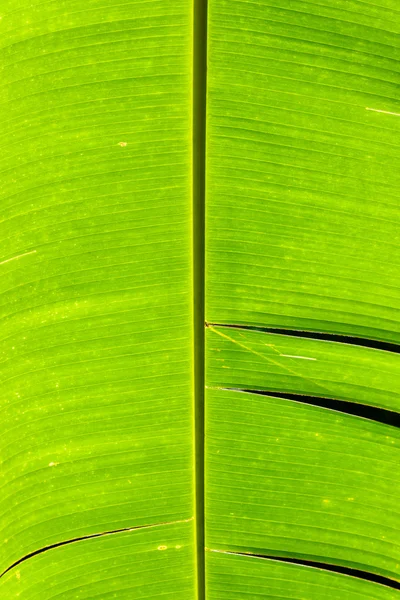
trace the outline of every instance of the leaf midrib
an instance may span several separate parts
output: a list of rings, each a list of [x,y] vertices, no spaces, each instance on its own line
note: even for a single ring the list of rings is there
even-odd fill
[[[193,316],[194,408],[194,434],[195,446],[194,453],[195,521],[196,548],[197,600],[205,600],[205,524],[204,441],[205,435],[204,424],[205,420],[204,405],[205,375],[205,254],[205,211],[206,167],[206,109],[207,87],[207,0],[193,0],[193,87],[192,110],[192,196],[193,216],[192,220],[193,258]]]

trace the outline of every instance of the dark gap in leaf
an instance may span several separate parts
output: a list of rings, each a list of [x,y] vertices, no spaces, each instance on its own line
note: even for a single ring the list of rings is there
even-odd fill
[[[31,552],[14,562],[0,574],[0,578],[4,576],[8,572],[15,567],[29,559],[35,556],[56,548],[89,539],[96,538],[119,533],[142,529],[163,525],[173,524],[171,523],[156,523],[158,524],[145,525],[120,529],[92,534],[58,542],[41,548]]]
[[[400,344],[353,336],[342,335],[330,333],[309,331],[263,327],[231,324],[207,323],[206,321],[205,326],[220,327],[276,334],[300,338],[307,338],[316,340],[329,341],[366,347],[380,350],[389,351],[395,353],[400,353]]]
[[[274,556],[243,552],[228,551],[225,553],[243,556],[249,556],[257,558],[261,558],[300,565],[312,567],[341,574],[350,576],[380,584],[395,589],[400,590],[400,582],[396,580],[367,571],[353,568],[314,561],[313,560],[292,558]]]
[[[400,427],[400,414],[386,409],[357,403],[349,401],[334,399],[282,392],[268,391],[248,389],[228,388],[223,388],[233,391],[238,391],[271,397],[275,397],[330,409],[344,413],[353,415],[375,421],[384,424],[396,427]]]

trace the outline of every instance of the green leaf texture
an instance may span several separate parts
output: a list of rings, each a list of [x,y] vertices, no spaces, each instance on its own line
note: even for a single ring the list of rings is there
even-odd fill
[[[208,347],[208,384],[212,386],[267,391],[275,391],[329,398],[365,404],[400,412],[400,354],[344,343],[316,340],[298,337],[223,327],[212,328],[207,331]]]
[[[370,582],[355,578],[308,567],[281,563],[266,559],[219,553],[210,553],[208,557],[209,578],[208,595],[209,600],[241,600],[249,598],[256,600],[319,600],[324,597],[333,600],[398,600],[398,593],[383,585],[376,585]]]
[[[400,340],[399,248],[400,8],[394,0],[208,0],[208,32],[205,40],[204,0],[3,0],[0,7],[0,320],[0,488],[0,598],[7,600],[166,600],[320,600],[399,600],[400,590],[365,580],[365,572],[400,582],[399,495],[400,432],[395,426],[313,405],[311,396],[400,413],[400,354],[349,343],[338,335],[398,344]],[[203,390],[201,330],[204,263],[206,315],[206,450],[203,458],[202,437]],[[202,458],[205,462],[206,594],[202,588]],[[362,571],[364,579],[291,563],[288,559]],[[303,331],[334,335],[335,342],[301,336]],[[208,54],[207,107],[204,98],[206,46]],[[206,231],[201,203],[206,180]]]
[[[208,156],[207,240],[207,317],[210,322],[247,324],[331,332],[400,342],[398,273],[400,264],[398,221],[400,104],[399,90],[400,16],[396,0],[382,0],[372,3],[355,0],[304,1],[300,0],[209,0]]]
[[[54,549],[50,552],[37,555],[8,572],[0,581],[0,596],[9,600],[96,600],[133,600],[152,600],[159,597],[168,600],[187,600],[195,597],[192,537],[192,528],[190,524],[179,524],[150,527],[86,540]]]
[[[21,566],[21,580],[15,582],[15,568],[2,583],[2,598],[54,597],[48,578],[39,591],[44,572],[51,573],[66,598],[89,598],[88,591],[68,592],[63,576],[95,582],[81,562],[98,553],[111,568],[106,597],[131,598],[134,591],[113,592],[120,563],[122,588],[127,559],[137,565],[127,575],[126,586],[143,586],[135,597],[156,597],[163,582],[170,597],[190,598],[185,572],[193,574],[193,552],[186,549],[193,537],[193,383],[191,205],[191,3],[135,0],[125,4],[109,0],[32,2],[25,0],[6,0],[2,3],[0,58],[3,71],[0,96],[1,166],[1,391],[0,453],[2,457],[0,515],[1,538],[0,571],[37,549],[76,538],[134,527],[188,521],[171,531],[174,545],[185,545],[186,551],[162,553],[152,550],[165,542],[163,527],[124,534],[95,539],[48,552]],[[184,592],[172,593],[181,580]],[[93,597],[101,582],[90,588]],[[158,585],[154,574],[160,568]]]
[[[209,0],[209,52],[207,134],[207,174],[206,371],[206,455],[207,573],[209,598],[223,599],[399,598],[398,590],[313,568],[270,561],[267,557],[324,563],[375,574],[399,581],[399,431],[394,426],[312,405],[312,398],[340,400],[400,412],[400,362],[398,353],[363,347],[356,339],[400,342],[399,249],[400,11],[394,0],[367,2],[356,0]],[[335,342],[301,337],[303,331],[337,335]],[[355,337],[352,346],[338,335]]]
[[[232,391],[214,390],[208,393],[207,492],[208,534],[207,546],[211,548],[265,555],[303,559],[324,563],[341,565],[378,574],[395,579],[399,577],[399,528],[398,499],[400,491],[400,479],[397,468],[400,458],[400,434],[396,428],[346,414],[282,399]]]

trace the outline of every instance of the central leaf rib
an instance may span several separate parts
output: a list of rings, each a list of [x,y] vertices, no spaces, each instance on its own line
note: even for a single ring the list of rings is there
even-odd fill
[[[204,373],[205,272],[205,191],[206,169],[206,109],[207,87],[207,0],[194,0],[193,9],[193,124],[192,136],[193,144],[192,150],[193,186],[192,190],[193,206],[193,278],[194,372],[195,430],[195,480],[197,567],[198,600],[203,600],[205,596],[204,521]]]

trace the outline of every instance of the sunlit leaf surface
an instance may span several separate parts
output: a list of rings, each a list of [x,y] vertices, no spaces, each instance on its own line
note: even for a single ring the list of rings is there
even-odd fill
[[[0,58],[3,70],[0,97],[1,157],[1,233],[0,237],[1,313],[1,397],[0,448],[2,463],[0,513],[1,540],[0,565],[2,571],[30,553],[55,543],[126,528],[193,519],[192,312],[191,278],[191,8],[188,2],[89,0],[39,2],[8,0],[2,3]],[[193,549],[189,552],[193,520],[174,530],[176,545],[185,536],[186,552],[148,554],[142,561],[139,542],[149,540],[148,551],[164,544],[162,527],[123,535],[124,552],[136,566],[130,571],[128,585],[144,587],[140,597],[158,597],[150,584],[171,586],[169,571],[193,572]],[[86,549],[95,558],[97,552],[112,561],[114,579],[118,575],[119,541],[117,533],[106,540],[97,538],[48,552],[21,565],[21,582],[35,582],[36,588],[22,587],[21,597],[33,599],[43,581],[40,597],[52,597],[46,568],[69,599],[74,594],[63,587],[64,568],[77,580],[85,571]],[[2,598],[14,597],[16,566],[2,584]],[[132,597],[132,590],[114,594],[112,586],[106,597]],[[187,599],[194,584],[189,582],[179,597]],[[41,580],[32,574],[40,563]],[[161,568],[159,583],[154,580],[159,563]],[[87,591],[73,597],[88,598]]]
[[[399,517],[399,433],[387,415],[400,413],[399,359],[400,325],[399,238],[400,8],[394,0],[209,0],[206,37],[204,0],[3,0],[0,7],[0,323],[0,488],[0,597],[6,600],[205,599],[202,586],[203,462],[205,458],[206,541],[207,551],[206,597],[212,600],[320,600],[396,600],[400,591],[389,586],[400,578]],[[202,324],[203,290],[206,304],[206,449],[203,453],[202,394]],[[356,569],[361,579],[326,569]],[[206,224],[204,232],[202,186],[206,182]],[[321,564],[325,569],[291,563],[288,559]],[[207,107],[204,98],[207,57]]]
[[[347,576],[308,567],[282,563],[266,559],[217,553],[210,553],[207,557],[207,562],[209,578],[208,595],[209,600],[243,600],[243,598],[253,598],[259,600],[274,600],[278,599],[293,600],[319,600],[324,597],[333,600],[398,600],[398,593],[385,586]]]
[[[207,135],[207,235],[206,319],[210,325],[207,331],[206,470],[207,547],[212,550],[208,556],[208,596],[217,600],[251,598],[398,598],[398,590],[304,567],[236,556],[234,552],[315,562],[360,570],[364,579],[373,573],[399,581],[399,434],[394,424],[379,423],[380,413],[363,410],[372,420],[338,411],[352,412],[351,404],[397,411],[400,407],[400,363],[398,353],[360,346],[361,339],[400,342],[399,248],[400,14],[396,1],[331,0],[325,3],[315,0],[210,0]],[[301,338],[302,332],[353,336],[353,345],[337,340]],[[338,400],[336,411],[328,409],[328,400]],[[304,404],[317,398],[322,407]],[[287,336],[267,329],[289,330]]]

